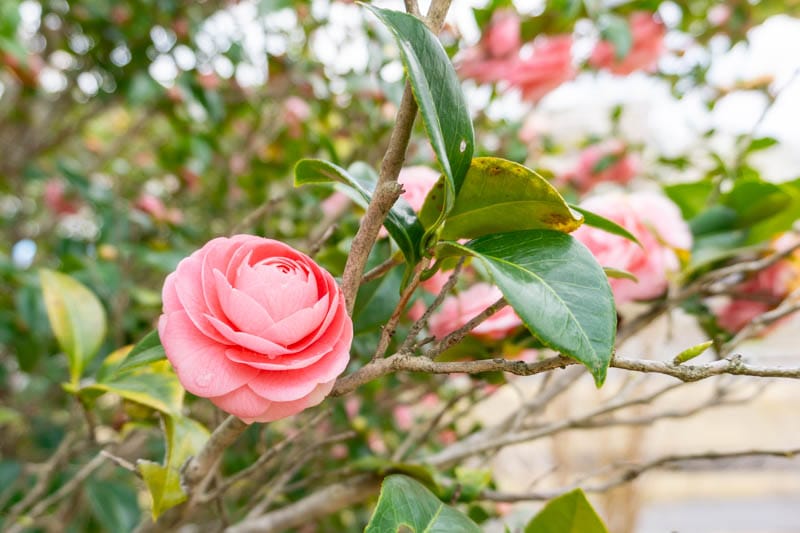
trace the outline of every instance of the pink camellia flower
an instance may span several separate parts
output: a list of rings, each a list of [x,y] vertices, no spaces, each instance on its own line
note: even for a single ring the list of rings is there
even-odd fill
[[[216,238],[180,262],[176,271],[167,277],[163,290],[163,311],[158,324],[158,331],[167,356],[184,388],[198,396],[208,398],[221,409],[248,422],[265,422],[288,417],[321,402],[332,388],[336,378],[347,367],[353,334],[352,322],[346,311],[343,296],[332,275],[304,254],[279,241],[248,235],[237,235],[230,238]]]
[[[401,168],[398,178],[398,182],[402,184],[404,190],[401,196],[417,213],[422,207],[428,193],[433,187],[441,175],[430,167],[418,165]]]
[[[44,205],[52,212],[57,215],[65,215],[74,214],[78,212],[80,208],[80,204],[76,201],[68,197],[65,184],[60,179],[50,179],[45,184],[43,196]]]
[[[572,50],[573,38],[569,35],[560,35],[552,37],[541,37],[534,43],[532,54],[527,58],[520,60],[506,78],[511,85],[520,88],[523,98],[533,101],[537,101],[550,92],[565,82],[574,78],[577,72],[572,63]]]
[[[588,247],[602,266],[628,271],[638,278],[638,282],[627,279],[609,279],[616,304],[657,297],[666,290],[668,272],[678,270],[679,262],[675,250],[689,250],[693,241],[688,225],[683,221],[678,207],[664,196],[649,191],[629,194],[611,193],[592,197],[582,203],[582,207],[614,221],[625,228],[640,240],[642,247],[622,237],[585,225],[571,234]]]
[[[483,37],[485,48],[491,57],[507,57],[516,54],[520,47],[521,42],[520,37],[521,33],[520,20],[518,15],[514,10],[508,9],[503,9],[494,12],[491,22],[486,32]]]
[[[302,124],[306,122],[311,116],[311,108],[305,100],[296,96],[292,96],[287,98],[283,105],[284,119],[287,125],[290,136],[294,138],[299,138],[302,133]]]
[[[451,332],[463,326],[502,296],[501,291],[496,287],[487,283],[481,282],[454,296],[450,296],[444,300],[440,309],[431,316],[429,323],[430,332],[436,337],[441,339]],[[523,323],[511,306],[506,306],[488,318],[470,332],[474,335],[494,340],[503,339],[508,333]]]
[[[782,259],[767,268],[758,272],[751,278],[733,288],[734,296],[723,306],[716,311],[719,326],[733,333],[737,332],[758,316],[776,307],[794,289],[800,285],[800,268],[794,259]],[[781,247],[780,242],[775,242],[776,251],[780,251]]]
[[[608,41],[600,41],[596,46],[589,60],[590,65],[596,68],[604,68],[622,76],[638,70],[653,70],[663,50],[663,42],[665,34],[665,28],[661,21],[648,12],[637,12],[632,14],[629,20],[629,24],[633,42],[628,54],[622,58],[617,59],[614,45]]]
[[[616,139],[609,142],[593,145],[585,149],[580,155],[576,167],[562,178],[572,183],[582,193],[588,192],[597,184],[603,182],[610,182],[622,184],[628,183],[639,171],[638,161],[632,156],[626,153],[626,148],[624,144]]]
[[[155,220],[163,222],[168,222],[176,224],[181,222],[183,218],[181,211],[175,208],[168,209],[160,198],[151,194],[143,193],[136,201],[135,206],[140,210],[148,214]]]
[[[520,45],[520,19],[514,10],[498,10],[494,14],[489,26],[478,44],[462,53],[459,63],[459,71],[463,77],[473,79],[481,83],[493,83],[505,79],[518,60],[518,53]]]

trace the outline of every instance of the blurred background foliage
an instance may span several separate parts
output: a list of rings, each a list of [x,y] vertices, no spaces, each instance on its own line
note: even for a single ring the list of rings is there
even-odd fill
[[[332,221],[320,207],[325,189],[292,189],[292,166],[302,157],[320,157],[344,166],[363,160],[377,168],[386,145],[402,90],[402,69],[389,35],[351,2],[263,0],[137,0],[4,0],[0,5],[0,400],[0,500],[16,502],[34,480],[24,464],[44,461],[58,445],[75,410],[58,385],[69,372],[48,324],[36,269],[46,267],[70,274],[88,286],[101,300],[109,319],[102,354],[135,342],[151,330],[160,311],[160,286],[179,260],[214,236],[243,231],[276,238],[308,250]],[[757,92],[772,104],[788,81],[761,74],[723,86],[708,83],[711,57],[733,49],[751,30],[776,14],[800,15],[798,0],[714,2],[710,0],[605,2],[558,0],[534,3],[493,0],[489,2],[455,2],[441,40],[452,57],[474,44],[497,10],[511,8],[520,12],[522,41],[567,32],[605,37],[621,46],[631,37],[625,17],[640,10],[661,13],[670,31],[669,53],[653,76],[667,83],[673,99],[691,95],[708,111],[733,91]],[[750,157],[780,147],[780,141],[752,130],[733,137],[731,152],[719,154],[713,144],[701,147],[703,164],[687,153],[659,153],[643,142],[626,144],[646,160],[645,178],[660,182],[691,224],[697,238],[691,266],[699,273],[742,248],[761,245],[790,228],[800,209],[800,178],[767,183]],[[562,173],[559,157],[624,131],[625,102],[607,104],[603,111],[611,125],[608,134],[589,132],[568,143],[552,123],[530,138],[522,133],[527,117],[542,125],[559,117],[497,87],[464,83],[475,119],[479,155],[496,155],[523,162],[552,177]],[[70,510],[68,531],[126,531],[139,521],[142,496],[129,472],[113,470],[88,484],[84,501]],[[336,402],[330,426],[352,426],[361,436],[339,452],[354,460],[400,439],[383,382],[366,385],[358,405]],[[364,286],[356,317],[355,355],[363,355],[375,345],[376,328],[393,310],[401,273],[397,268],[388,277]],[[336,275],[340,275],[358,221],[356,209],[343,215],[316,258]],[[289,427],[281,423],[249,430],[235,455],[227,455],[226,472],[251,464],[265,445]],[[113,429],[156,424],[153,413],[125,401],[100,410],[101,421]],[[433,165],[433,156],[418,121],[408,161]],[[439,386],[439,378],[392,376],[390,389],[410,380],[425,384],[406,400],[412,405]],[[161,458],[164,445],[152,431],[143,443],[146,458]],[[329,527],[353,527],[365,518],[345,511]],[[215,418],[208,405],[192,405],[194,417],[211,424]],[[328,456],[317,471],[333,471],[339,460]],[[372,267],[389,255],[388,244],[380,244]],[[579,198],[582,191],[563,183],[566,197]],[[441,402],[458,393],[440,387]],[[716,130],[710,126],[698,138],[713,139]],[[447,445],[451,436],[443,433],[437,446]],[[708,331],[720,333],[709,317]],[[586,76],[596,74],[582,61]],[[380,2],[399,10],[402,3]],[[487,513],[474,508],[475,520]],[[301,484],[289,499],[307,489]],[[97,358],[89,374],[101,367]]]

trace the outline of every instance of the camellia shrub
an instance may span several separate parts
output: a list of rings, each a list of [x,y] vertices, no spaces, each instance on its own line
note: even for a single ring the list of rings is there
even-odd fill
[[[713,81],[714,54],[745,47],[759,27],[776,19],[798,25],[782,2],[544,2],[536,9],[496,0],[475,8],[433,0],[424,14],[414,0],[395,5],[312,2],[24,2],[0,5],[0,222],[2,227],[0,313],[0,524],[3,531],[418,531],[632,532],[636,521],[600,498],[652,470],[760,455],[792,460],[796,446],[710,450],[645,459],[642,454],[592,465],[556,461],[558,481],[530,473],[527,491],[509,491],[494,467],[496,455],[512,446],[614,427],[640,427],[722,406],[749,407],[737,384],[800,378],[800,367],[765,364],[747,352],[754,342],[791,323],[800,305],[800,178],[768,179],[757,158],[791,144],[759,129],[794,81],[759,77],[721,86]],[[624,83],[651,80],[659,93],[712,110],[738,90],[762,96],[761,114],[748,132],[721,138],[714,127],[701,128],[681,152],[630,132],[634,104],[615,94],[611,105],[575,97],[581,84]],[[675,353],[636,353],[625,342],[649,335],[648,325],[678,316],[689,319],[698,333]],[[583,124],[602,114],[607,126],[570,132],[563,100],[572,97]],[[714,381],[712,399],[686,394],[689,383]],[[547,408],[576,395],[588,381],[577,411]],[[465,13],[481,32],[472,35],[456,22]],[[513,389],[518,400],[492,400]],[[509,505],[540,501],[538,509]],[[488,420],[477,411],[493,404]]]

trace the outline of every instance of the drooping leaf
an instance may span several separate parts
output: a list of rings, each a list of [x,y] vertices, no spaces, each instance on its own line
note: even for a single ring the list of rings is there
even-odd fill
[[[165,511],[185,501],[187,497],[180,485],[180,470],[186,461],[200,450],[208,439],[209,433],[205,427],[191,419],[180,415],[164,416],[164,428],[166,443],[166,455],[162,466],[152,461],[142,460],[138,461],[137,467],[143,478],[151,497],[152,505],[151,511],[154,521]]]
[[[452,242],[442,243],[441,255],[473,255],[484,262],[500,290],[531,332],[544,344],[582,363],[590,370],[598,386],[603,383],[613,350],[616,331],[616,310],[606,274],[585,246],[569,235],[551,230],[529,230],[489,235],[471,241],[465,245]]]
[[[584,218],[584,223],[588,226],[594,227],[615,235],[620,236],[633,242],[641,246],[641,244],[635,236],[622,226],[613,221],[577,205],[569,204],[570,208],[580,213]]]
[[[466,516],[457,510],[444,504],[430,491],[412,478],[402,475],[391,475],[384,479],[376,508],[366,528],[364,533],[392,533],[400,531],[408,531],[412,533],[480,533],[480,528]]]
[[[400,12],[383,9],[372,6],[364,6],[371,11],[390,29],[398,44],[403,62],[429,138],[445,177],[447,191],[442,216],[452,207],[456,194],[460,189],[471,162],[475,143],[473,127],[459,79],[447,54],[436,36],[416,17]]]
[[[356,167],[357,172],[352,173],[338,166],[326,161],[313,159],[303,159],[297,163],[294,170],[295,174],[295,186],[335,182],[345,184],[358,194],[353,198],[361,203],[364,207],[370,200],[377,182],[377,177],[374,173],[366,172],[363,164]],[[420,252],[421,242],[424,231],[415,213],[405,200],[400,198],[391,209],[384,223],[389,234],[398,245],[408,264],[413,265],[418,263],[421,257]]]
[[[619,269],[612,267],[603,267],[604,271],[609,278],[620,279],[627,279],[638,283],[638,278],[632,273],[626,270]]]
[[[159,335],[157,330],[153,330],[140,340],[120,363],[115,370],[118,374],[119,373],[134,369],[166,358],[165,352],[160,340]]]
[[[447,215],[441,233],[441,238],[451,240],[463,238],[473,238],[492,233],[530,229],[552,229],[564,232],[574,231],[582,224],[583,217],[573,211],[553,186],[537,173],[515,162],[493,157],[474,158],[452,208]],[[429,194],[420,212],[420,219],[425,227],[429,228],[436,224],[444,203],[444,181],[440,179]]]
[[[115,372],[102,381],[85,386],[80,389],[81,394],[92,396],[101,393],[114,393],[125,399],[135,402],[167,414],[179,414],[182,407],[185,391],[171,367],[166,361],[157,361],[122,373]]]
[[[104,308],[92,291],[70,276],[43,268],[39,273],[48,317],[54,334],[61,348],[68,357],[71,383],[77,383],[87,365],[96,354],[105,336],[106,330],[106,317]]]
[[[525,527],[525,533],[608,533],[607,529],[585,496],[581,489],[576,489],[550,501]]]

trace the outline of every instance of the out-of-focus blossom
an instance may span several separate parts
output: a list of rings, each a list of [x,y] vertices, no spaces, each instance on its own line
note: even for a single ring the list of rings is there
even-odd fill
[[[489,26],[478,44],[464,52],[459,63],[459,71],[463,77],[470,78],[482,83],[491,83],[504,80],[517,62],[520,45],[520,21],[518,15],[512,10],[498,10],[494,14]]]
[[[302,125],[311,117],[311,108],[305,100],[296,96],[291,96],[284,101],[283,108],[283,117],[288,129],[289,135],[293,138],[299,138],[302,133]]]
[[[716,310],[719,326],[731,332],[737,332],[758,316],[773,309],[783,301],[789,293],[800,287],[800,258],[790,256],[775,263],[746,280],[732,289],[734,296],[724,305]],[[778,253],[788,249],[793,244],[791,236],[787,234],[784,238],[777,240],[773,245],[774,252]]]
[[[683,221],[678,207],[664,196],[649,191],[629,194],[611,193],[592,197],[580,204],[585,208],[618,223],[639,239],[642,247],[622,237],[585,225],[576,230],[572,235],[587,246],[601,265],[630,272],[638,278],[638,282],[628,279],[610,279],[610,284],[617,304],[638,300],[650,299],[661,295],[667,287],[668,272],[677,271],[680,265],[675,250],[689,250],[693,241],[688,225]]]
[[[489,27],[483,37],[486,49],[491,57],[506,57],[514,54],[519,50],[521,42],[520,37],[520,21],[519,17],[515,11],[508,9],[499,10],[494,13]]]
[[[181,211],[176,208],[167,208],[161,199],[151,194],[145,193],[139,196],[135,203],[135,207],[151,216],[154,219],[161,222],[169,222],[175,224],[181,223],[183,216]]]
[[[632,45],[626,56],[621,58],[616,57],[616,49],[612,43],[604,40],[597,43],[589,60],[590,65],[596,68],[608,69],[616,74],[625,75],[638,70],[653,70],[664,49],[663,43],[665,34],[665,28],[661,21],[648,12],[636,12],[631,15],[629,22],[630,29],[632,36]]]
[[[406,431],[410,430],[413,426],[414,418],[411,408],[407,405],[399,405],[394,407],[393,413],[395,421],[395,425],[399,430]]]
[[[348,208],[351,202],[350,198],[345,194],[335,190],[331,195],[321,202],[320,207],[323,213],[327,218],[336,219]]]
[[[429,323],[430,332],[436,337],[441,339],[451,332],[463,326],[473,318],[500,298],[502,294],[498,288],[487,283],[481,282],[458,294],[445,299],[440,309],[431,316]],[[502,339],[510,332],[523,323],[511,306],[506,306],[485,320],[470,332],[474,335],[494,340]]]
[[[402,184],[404,190],[401,196],[417,213],[421,208],[428,193],[433,187],[441,175],[429,167],[425,166],[411,166],[402,168],[398,177],[398,182]]]
[[[45,184],[43,196],[44,205],[53,213],[59,216],[73,214],[77,213],[80,208],[79,202],[67,196],[65,183],[58,179],[50,179]]]
[[[511,85],[520,88],[524,100],[537,101],[556,88],[575,77],[577,72],[572,62],[572,48],[573,40],[570,35],[560,35],[551,37],[541,37],[534,43],[532,53],[529,57],[519,60],[505,78]]]
[[[574,169],[564,175],[563,179],[571,183],[582,193],[588,192],[597,184],[603,182],[610,182],[622,184],[628,183],[639,171],[638,161],[631,155],[627,153],[625,145],[616,139],[608,142],[590,146],[581,152],[577,163]]]

